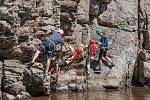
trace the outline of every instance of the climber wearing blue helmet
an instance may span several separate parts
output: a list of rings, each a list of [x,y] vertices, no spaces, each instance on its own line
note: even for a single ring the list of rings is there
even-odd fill
[[[96,33],[101,36],[103,31],[101,31],[103,30],[99,27],[96,28]]]
[[[96,31],[97,34],[102,32],[102,30],[99,26],[98,28],[97,26]]]
[[[106,56],[108,49],[108,41],[107,30],[104,30],[104,33],[101,28],[97,27],[96,29],[96,33],[100,36],[100,39],[98,43],[100,46],[99,59],[99,67],[95,68],[99,70],[101,69],[102,61],[103,56],[107,61],[109,61],[113,67],[114,65],[114,64],[111,60],[111,59]]]

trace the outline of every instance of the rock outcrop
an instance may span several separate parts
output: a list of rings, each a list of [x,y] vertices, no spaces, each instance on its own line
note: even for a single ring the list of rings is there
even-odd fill
[[[77,71],[75,70],[70,70],[65,72],[64,73],[64,74],[58,76],[57,85],[55,85],[55,90],[58,92],[65,92],[72,91],[76,91],[80,92],[81,90],[81,92],[86,90],[87,88],[87,84],[85,84],[85,80],[86,80],[84,76],[82,75],[77,75]]]
[[[24,62],[30,61],[32,56],[34,52],[34,46],[40,44],[40,40],[38,40],[37,36],[39,32],[43,32],[49,29],[54,29],[56,26],[56,30],[60,25],[59,24],[59,18],[60,14],[56,14],[60,11],[53,12],[55,11],[52,10],[61,4],[57,3],[56,4],[56,0],[49,0],[37,1],[27,0],[19,1],[21,0],[12,1],[14,0],[8,1],[7,0],[3,2],[0,7],[0,15],[1,13],[0,20],[0,29],[1,27],[0,34],[1,35],[0,40],[1,44],[0,45],[0,56],[6,59],[16,59],[21,61]]]
[[[133,81],[134,85],[141,85],[139,86],[149,85],[149,77],[150,79],[149,74],[149,70],[150,64],[149,65],[150,58],[149,60],[150,51],[149,53],[150,47],[150,38],[149,21],[150,20],[149,13],[149,8],[150,10],[149,4],[150,2],[147,0],[138,0],[138,31],[139,47],[140,48],[139,51],[136,65],[135,66],[134,76]]]
[[[58,91],[58,92],[65,91],[84,91],[87,87],[87,83],[91,86],[97,86],[97,84],[106,88],[118,88],[123,87],[126,81],[127,75],[129,70],[134,68],[133,83],[138,83],[149,85],[150,81],[150,56],[150,49],[149,18],[150,20],[149,13],[149,0],[0,0],[0,74],[0,86],[2,86],[0,90],[3,92],[3,100],[9,100],[27,98],[31,95],[33,96],[46,95],[50,94],[51,90]],[[97,26],[101,27],[103,31],[109,33],[109,39],[110,45],[109,50],[107,55],[115,62],[115,66],[110,69],[108,65],[104,63],[102,67],[101,74],[98,76],[91,72],[89,77],[85,76],[84,70],[85,66],[78,64],[78,62],[75,62],[75,66],[69,66],[67,71],[62,70],[64,73],[58,76],[58,80],[55,82],[47,82],[45,85],[44,78],[44,65],[42,59],[37,59],[41,63],[36,63],[31,66],[28,64],[32,57],[36,49],[41,43],[41,41],[45,34],[46,30],[56,30],[61,27],[64,31],[64,37],[65,41],[73,45],[75,48],[83,45],[87,46],[89,38],[93,38],[97,40],[99,36],[95,33],[95,29]],[[63,46],[63,52],[61,56],[66,52]],[[95,57],[97,61],[98,55],[98,51]],[[0,99],[2,98],[1,91],[0,93]],[[129,81],[131,82],[131,77]]]
[[[23,83],[26,87],[27,91],[28,92],[33,96],[49,95],[51,91],[50,84],[50,80],[49,78],[47,82],[44,81],[44,68],[43,64],[39,63],[36,63],[32,65],[30,69],[26,68],[24,69],[23,76],[24,74],[23,79]]]
[[[20,61],[14,60],[5,60],[4,62],[3,83],[3,93],[4,91],[3,95],[4,93],[3,98],[5,100],[9,100],[10,98],[18,99],[16,98],[22,99],[26,99],[30,97],[30,94],[26,92],[26,88],[22,82],[23,77],[23,73],[25,66],[22,65]],[[10,99],[12,100],[14,99]]]

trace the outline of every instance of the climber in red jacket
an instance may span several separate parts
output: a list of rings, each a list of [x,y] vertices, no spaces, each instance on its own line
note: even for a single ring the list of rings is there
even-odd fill
[[[90,57],[91,60],[94,60],[95,52],[95,43],[94,39],[90,39],[89,41],[89,45]]]

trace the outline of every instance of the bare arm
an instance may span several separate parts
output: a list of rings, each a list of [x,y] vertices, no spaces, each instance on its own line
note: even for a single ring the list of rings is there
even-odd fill
[[[67,44],[67,45],[72,52],[74,52],[75,51],[73,47]]]

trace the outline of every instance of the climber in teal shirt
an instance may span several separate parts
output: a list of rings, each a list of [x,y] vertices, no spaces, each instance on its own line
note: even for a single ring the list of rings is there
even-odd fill
[[[96,28],[96,32],[100,37],[100,41],[98,42],[100,46],[99,57],[99,68],[96,68],[100,70],[102,66],[102,60],[103,56],[107,61],[109,61],[113,67],[115,65],[109,57],[107,57],[107,54],[106,56],[108,49],[108,38],[106,30],[104,33],[101,28]]]

